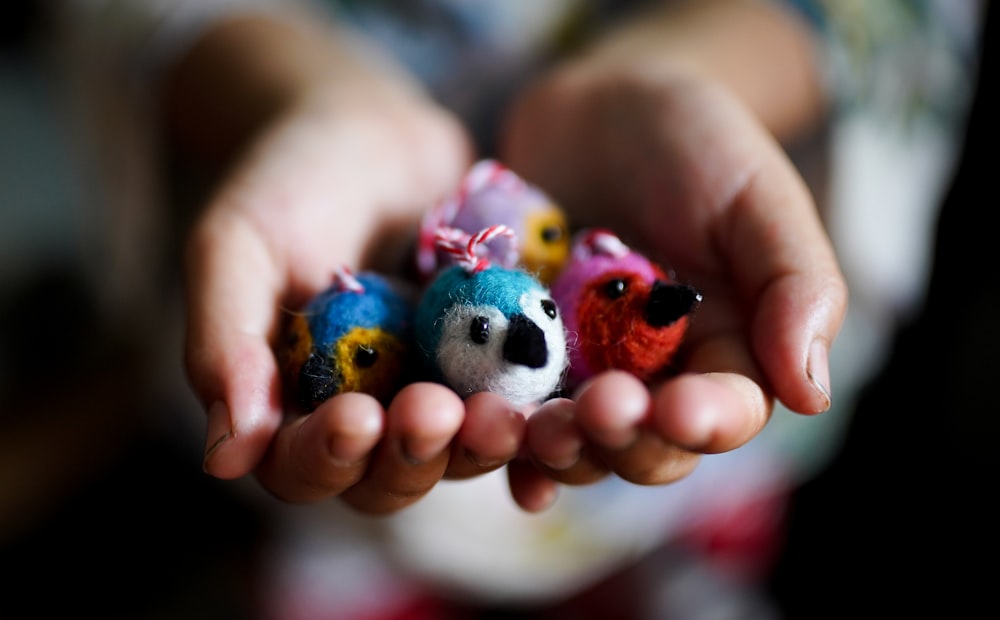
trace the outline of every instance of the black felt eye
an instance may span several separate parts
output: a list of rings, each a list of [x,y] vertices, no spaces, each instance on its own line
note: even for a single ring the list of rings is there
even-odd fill
[[[470,339],[477,344],[486,344],[489,339],[489,318],[482,316],[476,316],[470,323]]]
[[[563,237],[563,231],[561,227],[557,226],[545,226],[541,232],[541,237],[544,243],[551,244],[560,241]]]
[[[371,367],[376,363],[378,356],[377,350],[367,345],[359,345],[354,355],[354,364],[360,368],[367,368]]]
[[[625,293],[627,287],[625,281],[619,278],[615,278],[608,281],[604,286],[604,293],[606,297],[613,300],[622,297]]]
[[[546,315],[551,319],[555,319],[557,315],[557,309],[556,305],[552,300],[548,299],[541,300],[541,306]]]

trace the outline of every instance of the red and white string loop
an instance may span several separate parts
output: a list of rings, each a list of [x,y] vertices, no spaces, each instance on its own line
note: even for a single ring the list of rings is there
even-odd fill
[[[622,258],[630,252],[630,248],[616,235],[609,230],[601,228],[594,228],[587,232],[577,247],[575,259],[584,260],[596,255],[603,255],[618,259]]]
[[[505,225],[495,225],[483,229],[471,235],[459,229],[451,227],[442,227],[437,230],[435,239],[437,247],[450,256],[455,263],[460,265],[470,273],[478,273],[491,265],[489,254],[486,244],[493,239],[500,237],[515,238],[515,232],[509,227]]]
[[[340,291],[347,291],[359,293],[365,293],[364,285],[355,277],[351,269],[345,265],[336,270],[334,276],[334,283]]]

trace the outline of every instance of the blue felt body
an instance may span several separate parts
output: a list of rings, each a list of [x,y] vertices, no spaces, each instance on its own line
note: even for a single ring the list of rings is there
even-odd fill
[[[372,273],[362,273],[356,276],[365,289],[363,294],[333,287],[319,294],[305,307],[304,312],[307,316],[314,344],[321,349],[339,339],[352,329],[359,327],[371,328],[378,327],[395,334],[404,334],[408,332],[413,311],[411,304],[391,283],[384,278]]]

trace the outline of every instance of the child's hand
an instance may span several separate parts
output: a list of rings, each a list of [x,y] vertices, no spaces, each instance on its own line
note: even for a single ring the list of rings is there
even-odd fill
[[[592,379],[571,400],[557,401],[544,406],[528,420],[526,443],[535,462],[555,480],[570,483],[591,482],[611,472],[641,485],[675,482],[692,471],[700,455],[734,450],[756,436],[768,421],[775,397],[797,413],[814,414],[830,408],[828,353],[846,312],[847,287],[811,196],[789,159],[761,122],[730,91],[692,71],[598,70],[582,65],[543,82],[521,99],[510,118],[502,159],[529,181],[547,189],[567,211],[574,226],[608,226],[649,256],[676,269],[679,279],[703,292],[703,300],[685,338],[680,376],[648,387],[622,372],[607,372]],[[522,496],[521,504],[540,506],[539,496]],[[537,477],[520,465],[519,479]]]
[[[485,412],[466,424],[466,404],[442,385],[416,384],[405,388],[386,410],[372,397],[357,393],[334,396],[307,416],[286,420],[279,369],[273,348],[284,310],[298,307],[329,284],[340,266],[391,272],[412,258],[412,243],[421,215],[456,185],[472,161],[468,139],[455,120],[417,93],[387,79],[348,73],[344,83],[292,88],[281,112],[270,119],[243,150],[195,225],[186,248],[187,323],[186,366],[193,389],[209,413],[204,468],[209,474],[230,480],[252,472],[271,493],[293,503],[339,496],[363,512],[388,512],[414,502],[445,475],[450,448],[465,454],[466,465],[449,469],[449,475],[468,476],[498,466],[515,454],[524,431],[524,420],[486,402]],[[261,36],[271,24],[246,23],[232,26],[213,42],[226,51],[245,43],[263,54],[269,40]],[[270,63],[291,52],[290,41],[278,36]]]

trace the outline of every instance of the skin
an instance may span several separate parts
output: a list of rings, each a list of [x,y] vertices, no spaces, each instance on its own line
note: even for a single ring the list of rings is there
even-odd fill
[[[170,71],[163,91],[165,116],[176,149],[218,175],[214,191],[189,233],[186,257],[187,323],[186,366],[191,385],[208,412],[205,471],[226,480],[253,474],[274,496],[296,504],[338,497],[363,513],[388,514],[415,503],[444,478],[469,478],[506,466],[513,498],[525,511],[542,511],[556,498],[560,484],[587,484],[612,474],[640,484],[669,484],[692,472],[702,454],[735,450],[764,429],[776,398],[803,415],[830,408],[827,353],[840,328],[847,305],[847,289],[811,195],[780,145],[806,131],[823,114],[808,36],[801,25],[764,3],[721,1],[664,9],[621,27],[526,88],[511,108],[501,133],[501,160],[554,196],[577,225],[608,225],[702,291],[705,299],[687,339],[681,376],[648,387],[626,373],[608,372],[592,379],[570,398],[548,402],[528,417],[492,393],[462,399],[441,385],[410,384],[385,409],[363,393],[334,396],[308,416],[286,420],[272,342],[282,307],[298,305],[323,288],[335,268],[397,269],[424,209],[454,188],[476,155],[459,122],[401,74],[344,44],[344,36],[315,21],[234,18],[211,29]]]

